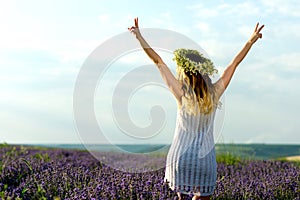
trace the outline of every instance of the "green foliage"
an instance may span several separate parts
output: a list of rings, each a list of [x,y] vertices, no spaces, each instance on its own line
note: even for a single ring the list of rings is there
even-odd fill
[[[4,184],[3,190],[0,190],[0,199],[4,199],[5,197],[5,191],[7,190],[8,186],[7,184]],[[0,187],[0,189],[1,189],[1,188]]]
[[[47,200],[46,196],[46,192],[40,184],[37,184],[37,192],[34,197],[35,198],[41,200]]]
[[[241,162],[241,159],[238,157],[228,152],[227,153],[217,154],[216,161],[217,159],[217,163],[223,163],[229,165],[233,165],[237,164]]]
[[[35,159],[43,161],[45,162],[49,162],[50,160],[50,158],[48,154],[46,153],[43,154],[39,153],[35,153],[37,154],[33,155],[33,158],[37,158]]]
[[[9,146],[5,141],[4,143],[0,143],[0,148],[8,147]]]
[[[239,157],[242,159],[253,160],[270,160],[291,156],[295,156],[300,155],[300,145],[294,145],[262,144],[236,144],[230,143],[232,144],[217,144],[216,147],[216,153],[223,153],[230,152]]]
[[[255,149],[248,145],[229,144],[219,144],[217,145],[216,146],[216,153],[221,155],[230,153],[231,155],[239,158],[245,160],[253,160],[258,159],[258,155],[256,153]]]
[[[35,185],[37,189],[37,191],[33,197],[33,199],[46,200],[46,192],[44,188],[40,185],[36,179],[35,175],[33,174],[33,170],[32,166],[30,162],[24,158],[20,158],[21,161],[24,162],[30,171],[30,175],[31,175],[34,181]],[[49,158],[48,154],[43,154],[45,155],[39,154],[35,154],[38,158],[43,160],[43,162],[45,158]],[[28,190],[29,189],[25,186],[22,191],[21,194],[24,195]]]
[[[175,56],[173,60],[175,60],[177,64],[177,66],[183,68],[185,72],[188,72],[196,74],[199,73],[203,75],[214,75],[212,74],[219,72],[215,68],[213,62],[209,59],[205,57],[200,53],[196,50],[186,49],[181,48],[174,51],[174,56]],[[191,57],[196,58],[198,61],[191,60]]]
[[[279,157],[281,158],[273,159],[274,160],[281,161],[282,162],[286,162],[293,163],[295,166],[300,167],[300,161],[292,160],[294,161],[288,160],[288,159],[284,157]]]
[[[20,158],[20,160],[24,162],[30,171],[31,173],[32,171],[32,167],[29,161],[24,158]]]

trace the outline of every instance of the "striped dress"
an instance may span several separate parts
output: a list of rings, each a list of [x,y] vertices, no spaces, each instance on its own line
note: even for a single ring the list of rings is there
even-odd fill
[[[175,191],[184,194],[193,194],[199,196],[206,196],[210,195],[214,192],[217,174],[213,132],[213,128],[215,113],[215,109],[209,114],[200,113],[196,115],[188,114],[183,107],[178,109],[175,133],[172,144],[169,150],[166,162],[166,167],[164,181],[167,182],[170,188]]]

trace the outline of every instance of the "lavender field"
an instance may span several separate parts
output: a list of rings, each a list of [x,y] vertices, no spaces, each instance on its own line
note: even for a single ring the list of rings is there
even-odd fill
[[[142,156],[140,160],[144,165],[145,173],[131,173],[118,170],[99,161],[86,151],[58,149],[46,149],[18,146],[2,145],[0,148],[0,199],[133,199],[173,199],[177,195],[169,189],[167,185],[163,183],[164,171],[164,167],[157,170],[150,170],[154,167],[161,166],[166,161],[163,156],[154,157],[153,160],[147,161]],[[286,162],[282,161],[246,160],[239,160],[229,155],[218,156],[218,175],[217,186],[212,199],[300,199],[300,167],[299,163]],[[127,167],[134,169],[139,161],[134,157],[135,162],[131,162],[130,154],[124,161]],[[114,157],[119,159],[120,155],[116,155],[116,153],[103,153],[102,157],[108,157],[113,160]]]

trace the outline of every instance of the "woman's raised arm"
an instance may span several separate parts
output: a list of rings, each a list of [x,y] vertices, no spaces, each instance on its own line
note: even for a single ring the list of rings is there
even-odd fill
[[[219,80],[215,83],[217,95],[220,97],[228,86],[233,75],[237,67],[240,63],[245,57],[251,48],[254,43],[260,38],[262,38],[262,33],[259,32],[263,29],[264,25],[263,25],[259,27],[259,23],[257,23],[253,33],[250,38],[246,43],[242,49],[234,58],[227,67],[221,76]]]
[[[164,81],[167,85],[178,101],[181,102],[181,96],[183,95],[183,91],[179,82],[174,76],[170,70],[160,57],[150,46],[142,36],[139,30],[138,19],[139,18],[135,18],[134,20],[135,26],[128,28],[129,31],[134,34],[140,43],[142,47],[145,52],[156,65],[158,68]]]

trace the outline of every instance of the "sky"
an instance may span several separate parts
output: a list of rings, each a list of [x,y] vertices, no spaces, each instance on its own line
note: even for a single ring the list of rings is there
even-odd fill
[[[213,61],[221,74],[229,63],[240,50],[251,35],[256,23],[264,24],[263,38],[254,45],[245,59],[239,66],[225,94],[218,127],[217,143],[235,143],[300,144],[299,102],[300,96],[300,2],[296,0],[286,1],[282,0],[210,1],[139,1],[135,0],[125,1],[102,1],[46,0],[42,1],[34,0],[23,1],[11,0],[0,0],[0,22],[1,26],[0,39],[0,143],[76,143],[101,141],[105,136],[107,141],[115,143],[172,143],[176,118],[176,103],[172,95],[163,85],[150,83],[143,85],[131,94],[127,110],[129,115],[123,115],[118,106],[124,103],[118,95],[117,101],[112,100],[113,89],[126,74],[133,75],[132,71],[144,65],[155,68],[148,57],[140,50],[129,52],[113,60],[103,76],[99,77],[94,96],[94,112],[103,135],[96,139],[90,137],[89,118],[85,118],[85,130],[79,130],[77,122],[74,118],[74,91],[80,71],[87,60],[95,49],[121,34],[128,34],[127,27],[132,26],[134,17],[139,17],[140,28],[151,28],[171,31],[184,35],[199,44]],[[161,117],[163,126],[161,132],[146,133],[132,139],[120,126],[130,120],[139,127],[145,127]],[[174,73],[176,65],[172,60],[172,53],[156,49]],[[154,104],[164,108],[165,113],[161,115],[159,108],[153,108]],[[131,42],[138,44],[133,35]],[[144,81],[148,77],[143,75]],[[114,112],[119,115],[113,117]],[[151,70],[149,74],[156,73]]]

